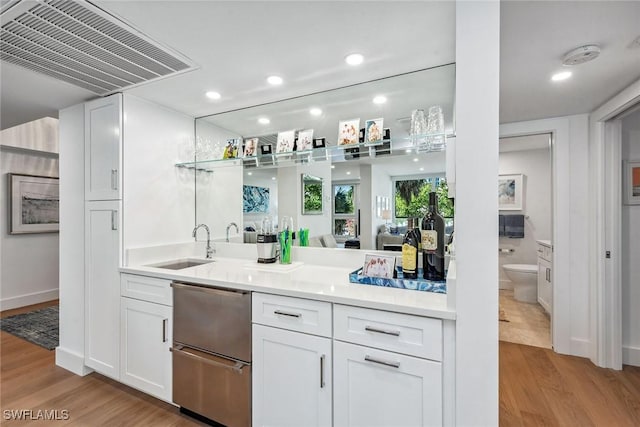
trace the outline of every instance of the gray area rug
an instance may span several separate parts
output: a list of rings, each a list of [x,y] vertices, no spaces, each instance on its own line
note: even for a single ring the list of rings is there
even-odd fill
[[[56,305],[21,314],[15,315],[0,319],[0,329],[51,351],[59,345],[59,307]]]

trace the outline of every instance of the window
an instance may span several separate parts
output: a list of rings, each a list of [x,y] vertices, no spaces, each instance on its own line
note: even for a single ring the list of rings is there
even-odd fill
[[[448,188],[446,180],[443,176],[420,176],[416,177],[402,177],[394,178],[394,216],[398,225],[406,225],[406,221],[397,221],[397,219],[416,218],[422,218],[428,208],[429,200],[429,193],[434,190],[438,196],[438,210],[441,215],[446,218],[453,218],[454,214],[453,202],[448,197]]]
[[[357,192],[358,194],[358,184],[333,184],[333,233],[337,240],[343,241],[357,236],[358,230],[358,213],[359,213]]]

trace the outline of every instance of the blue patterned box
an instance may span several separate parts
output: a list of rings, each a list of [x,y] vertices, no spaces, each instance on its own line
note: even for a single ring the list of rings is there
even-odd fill
[[[398,278],[392,278],[394,279],[375,277],[363,276],[362,273],[363,267],[353,272],[348,276],[351,283],[390,287],[402,289],[407,289],[423,291],[446,294],[446,281],[429,281],[422,279],[406,279],[402,278],[402,272],[396,269]],[[422,277],[422,269],[419,269],[418,276]]]

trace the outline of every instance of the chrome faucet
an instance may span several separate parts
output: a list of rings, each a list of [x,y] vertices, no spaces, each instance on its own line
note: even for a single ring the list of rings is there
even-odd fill
[[[239,232],[239,230],[237,225],[235,222],[231,222],[226,228],[226,242],[229,242],[229,231],[232,226],[235,227],[236,233],[237,235]]]
[[[205,224],[200,224],[193,228],[192,237],[196,238],[196,234],[198,229],[202,227],[206,230],[207,236],[206,257],[207,259],[211,259],[214,252],[214,251],[211,246],[210,237],[210,231],[209,227]]]

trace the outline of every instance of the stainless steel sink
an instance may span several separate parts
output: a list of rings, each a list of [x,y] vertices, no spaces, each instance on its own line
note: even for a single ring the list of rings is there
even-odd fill
[[[207,260],[185,259],[181,259],[179,260],[174,260],[160,263],[156,264],[148,265],[150,267],[160,268],[174,270],[179,270],[210,263],[214,260]]]

